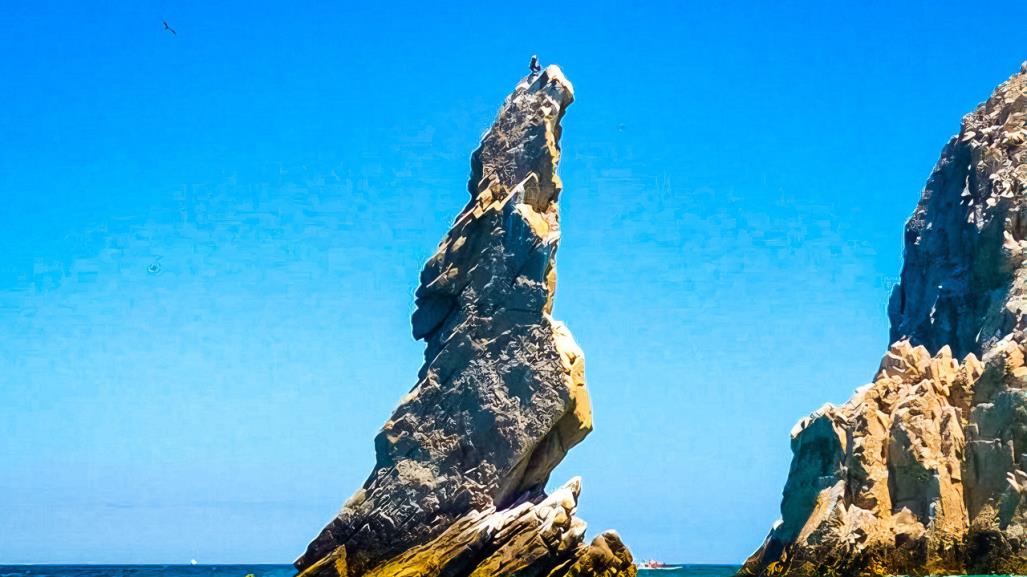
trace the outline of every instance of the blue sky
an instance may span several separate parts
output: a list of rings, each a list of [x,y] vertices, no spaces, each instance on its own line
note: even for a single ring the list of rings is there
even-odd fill
[[[423,348],[408,335],[413,292],[421,265],[464,203],[469,154],[533,54],[562,65],[578,95],[564,122],[563,225],[556,317],[566,321],[585,351],[597,429],[554,473],[553,483],[583,475],[582,513],[594,531],[616,527],[638,556],[685,562],[738,562],[759,545],[777,512],[789,460],[788,431],[797,419],[827,401],[840,402],[871,376],[887,344],[886,299],[900,267],[901,229],[941,148],[966,113],[1027,58],[1022,39],[1027,5],[928,2],[774,3],[653,2],[641,7],[607,1],[437,6],[422,2],[353,6],[338,2],[259,3],[146,0],[134,2],[29,2],[6,4],[0,28],[0,414],[0,562],[290,562],[366,476],[373,463],[372,437],[416,375]]]

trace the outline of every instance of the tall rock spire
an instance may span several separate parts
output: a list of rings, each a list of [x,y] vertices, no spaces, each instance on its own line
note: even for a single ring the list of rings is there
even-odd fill
[[[425,360],[415,384],[375,438],[376,465],[365,483],[312,542],[295,564],[305,575],[352,577],[367,575],[435,576],[440,575],[597,575],[634,573],[631,557],[614,532],[602,534],[590,546],[583,545],[584,523],[574,516],[581,481],[574,479],[549,497],[543,491],[552,470],[592,429],[591,410],[584,375],[584,356],[565,326],[551,317],[556,286],[555,254],[561,236],[558,199],[563,186],[557,174],[560,152],[561,119],[573,99],[573,88],[557,66],[524,77],[502,106],[495,121],[472,156],[469,201],[422,270],[412,322],[414,337],[426,341]]]
[[[905,264],[889,305],[892,345],[884,357],[873,382],[861,388],[842,406],[826,405],[798,423],[792,432],[793,459],[781,506],[782,518],[740,572],[745,575],[824,575],[993,573],[1024,574],[1027,569],[1027,367],[1024,360],[1027,271],[1024,266],[1027,238],[1027,68],[1022,68],[964,120],[959,134],[947,143],[905,231]]]

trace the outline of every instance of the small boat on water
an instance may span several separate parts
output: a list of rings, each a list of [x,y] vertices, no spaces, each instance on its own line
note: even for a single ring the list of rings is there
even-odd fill
[[[637,569],[644,570],[651,570],[672,569],[676,567],[654,560],[649,560],[637,563]]]

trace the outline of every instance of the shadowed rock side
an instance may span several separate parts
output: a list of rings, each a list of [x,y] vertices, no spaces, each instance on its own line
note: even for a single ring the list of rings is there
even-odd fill
[[[583,542],[585,523],[574,516],[581,483],[575,478],[549,497],[543,491],[552,470],[592,428],[590,403],[585,384],[583,354],[564,325],[550,317],[556,285],[555,255],[560,237],[558,201],[562,185],[556,173],[559,156],[560,120],[573,98],[573,88],[556,65],[524,78],[505,102],[472,158],[469,201],[421,273],[412,322],[414,337],[426,341],[425,358],[416,386],[404,397],[375,440],[377,464],[369,477],[295,563],[304,576],[578,576],[635,574],[631,556],[614,532],[603,533],[588,546]]]
[[[1024,573],[1027,569],[1027,368],[1024,362],[1024,307],[1027,188],[1027,76],[1022,71],[998,87],[989,100],[963,119],[961,132],[946,145],[906,229],[903,273],[889,305],[892,345],[873,380],[841,407],[827,405],[798,423],[791,433],[793,459],[781,506],[782,517],[760,549],[744,563],[742,575],[843,575],[985,573]]]

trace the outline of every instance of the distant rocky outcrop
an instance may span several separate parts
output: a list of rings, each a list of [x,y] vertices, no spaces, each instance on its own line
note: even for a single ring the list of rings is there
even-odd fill
[[[793,459],[781,506],[782,518],[740,572],[744,575],[837,575],[997,573],[1025,574],[1027,567],[1027,371],[1025,364],[1027,203],[1027,65],[963,120],[961,132],[946,145],[905,231],[905,265],[889,306],[892,345],[882,360],[873,382],[862,388],[842,407],[827,405],[798,423],[791,433]]]
[[[375,438],[377,462],[370,476],[294,564],[304,577],[480,577],[491,576],[556,577],[635,575],[632,557],[615,532],[607,532],[584,544],[585,523],[574,515],[582,483],[575,478],[549,496],[543,491],[553,469],[592,429],[591,407],[585,381],[583,354],[565,326],[551,317],[556,286],[555,254],[561,236],[558,199],[563,185],[557,175],[562,118],[574,92],[558,67],[551,66],[520,81],[471,158],[470,199],[421,273],[412,322],[414,336],[426,342],[425,359],[416,383]]]

